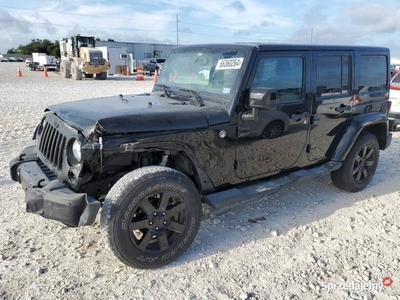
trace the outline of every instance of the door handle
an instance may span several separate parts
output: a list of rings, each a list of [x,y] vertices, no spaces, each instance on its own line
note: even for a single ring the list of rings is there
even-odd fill
[[[341,114],[345,112],[346,111],[351,111],[352,107],[350,106],[345,105],[341,105],[341,106],[335,108],[335,111]]]
[[[308,118],[310,115],[310,113],[309,112],[299,113],[299,112],[295,114],[292,114],[291,118],[298,122],[299,121],[304,118]]]

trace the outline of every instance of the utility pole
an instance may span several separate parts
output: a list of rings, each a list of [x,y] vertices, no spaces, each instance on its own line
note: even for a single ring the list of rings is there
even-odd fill
[[[178,27],[178,14],[176,14],[176,45],[179,45],[179,41],[178,32],[179,28]]]
[[[313,28],[311,28],[311,45],[313,42]]]
[[[148,36],[148,31],[146,31],[146,37],[145,52],[144,58],[146,61],[147,57],[147,50]]]

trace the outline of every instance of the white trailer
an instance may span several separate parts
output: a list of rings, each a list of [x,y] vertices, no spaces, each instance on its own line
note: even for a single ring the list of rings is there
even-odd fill
[[[58,68],[57,60],[56,60],[55,56],[51,56],[46,54],[47,53],[32,53],[32,56],[33,62],[29,64],[30,69],[33,70],[45,70],[43,69],[52,70],[57,70]]]
[[[40,58],[41,57],[43,57],[47,55],[46,53],[32,53],[32,57],[34,62],[38,62],[39,64]]]

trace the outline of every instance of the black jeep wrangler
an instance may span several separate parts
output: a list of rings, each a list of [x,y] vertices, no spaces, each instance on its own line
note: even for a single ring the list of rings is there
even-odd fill
[[[176,259],[189,247],[198,230],[204,203],[216,209],[267,193],[284,185],[330,172],[333,184],[346,191],[357,192],[366,187],[371,180],[377,167],[380,150],[386,149],[391,143],[390,125],[388,121],[390,58],[388,49],[375,47],[232,44],[183,46],[172,50],[151,93],[138,95],[122,95],[49,106],[34,134],[35,146],[25,148],[17,158],[10,162],[11,178],[21,183],[25,191],[27,211],[73,226],[92,225],[101,207],[100,223],[105,242],[118,259],[128,265],[139,268],[160,267]]]

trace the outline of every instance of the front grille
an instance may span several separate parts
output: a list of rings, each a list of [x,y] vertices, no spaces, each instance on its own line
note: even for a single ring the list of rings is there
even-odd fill
[[[103,63],[103,59],[102,52],[91,52],[90,55],[90,62],[89,62],[92,66],[92,64],[97,65],[102,65]]]
[[[50,181],[57,179],[57,177],[44,163],[39,160],[38,163],[39,166],[43,172]]]
[[[66,137],[61,134],[55,127],[46,122],[46,123],[42,132],[42,136],[40,139],[39,150],[46,159],[55,167],[61,171],[62,166],[63,156],[63,150],[65,147],[66,141]]]

